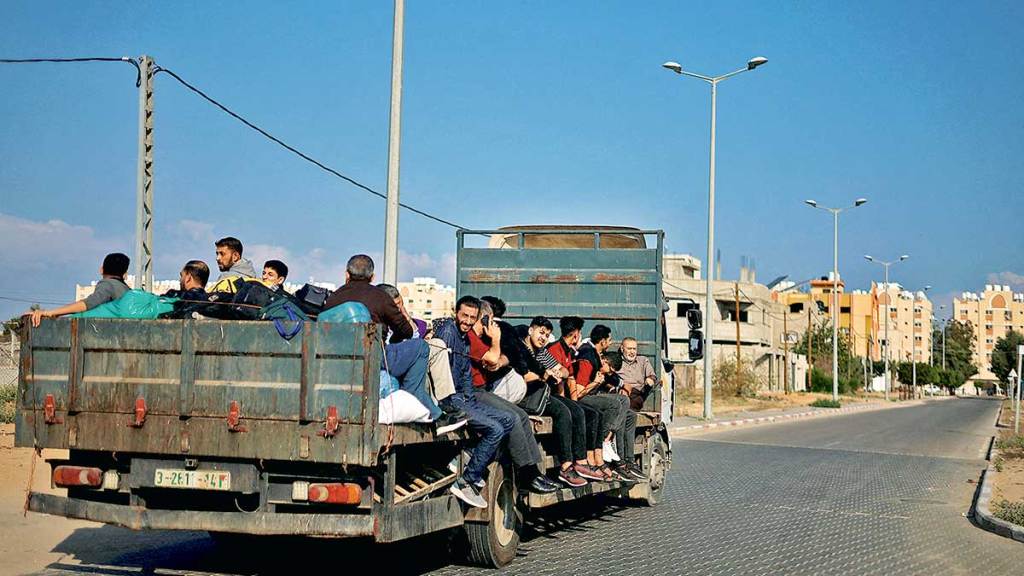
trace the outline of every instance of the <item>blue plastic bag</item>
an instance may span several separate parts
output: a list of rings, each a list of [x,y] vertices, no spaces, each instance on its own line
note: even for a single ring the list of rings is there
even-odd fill
[[[319,314],[318,321],[323,322],[358,323],[368,323],[373,321],[369,311],[365,305],[358,302],[350,301],[334,307]]]
[[[158,296],[145,291],[135,289],[127,292],[116,300],[102,304],[90,310],[72,315],[72,317],[93,318],[156,319],[161,314],[173,311],[174,305],[179,299],[175,298]]]

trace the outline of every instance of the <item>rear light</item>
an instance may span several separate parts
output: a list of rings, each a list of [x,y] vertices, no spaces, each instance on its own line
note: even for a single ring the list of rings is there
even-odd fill
[[[56,486],[61,487],[73,487],[77,486],[98,487],[101,485],[103,478],[103,472],[98,468],[93,468],[73,466],[57,466],[53,472],[53,481]]]
[[[316,484],[310,484],[307,493],[308,497],[308,501],[317,503],[340,504],[359,504],[362,499],[362,489],[359,484],[351,483],[320,483]]]
[[[117,490],[119,487],[119,473],[115,470],[108,470],[103,473],[102,486],[103,490]]]

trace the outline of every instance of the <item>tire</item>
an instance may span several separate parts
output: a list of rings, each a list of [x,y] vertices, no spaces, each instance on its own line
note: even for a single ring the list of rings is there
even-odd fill
[[[523,522],[522,515],[518,507],[518,493],[513,476],[509,474],[500,466],[492,465],[490,476],[487,480],[487,511],[488,523],[466,522],[465,529],[468,541],[467,555],[470,562],[481,566],[499,568],[507,565],[515,559],[522,531]]]
[[[667,481],[667,472],[668,458],[665,444],[660,434],[656,433],[649,437],[645,449],[645,461],[649,464],[644,473],[648,476],[650,484],[648,495],[640,500],[648,506],[655,506],[663,500],[665,485]]]

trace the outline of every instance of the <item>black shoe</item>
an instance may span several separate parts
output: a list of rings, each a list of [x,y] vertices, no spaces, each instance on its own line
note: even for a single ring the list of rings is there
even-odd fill
[[[543,475],[537,475],[528,487],[529,491],[538,494],[545,494],[552,493],[560,489],[560,488],[549,481]]]
[[[559,490],[563,487],[559,483],[544,475],[541,475],[540,478],[548,485],[557,490]]]
[[[443,413],[452,415],[457,418],[466,418],[467,414],[462,410],[449,402],[443,402],[439,404],[439,406]]]
[[[630,464],[631,465],[627,465],[628,474],[637,480],[643,482],[648,480],[648,476],[644,475],[641,469],[634,465]]]
[[[441,435],[456,430],[467,424],[467,420],[464,415],[460,418],[449,413],[443,413],[434,421],[435,427],[435,435]]]
[[[616,480],[628,483],[636,483],[637,479],[632,475],[628,464],[621,464],[611,469],[617,477]]]

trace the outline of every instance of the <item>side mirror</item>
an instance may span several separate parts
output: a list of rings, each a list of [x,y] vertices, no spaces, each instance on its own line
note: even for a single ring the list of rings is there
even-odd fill
[[[691,308],[686,311],[686,315],[690,330],[700,330],[702,327],[702,312],[696,308]]]
[[[699,330],[690,330],[688,341],[688,354],[690,362],[702,359],[704,356],[704,340],[703,333]]]

